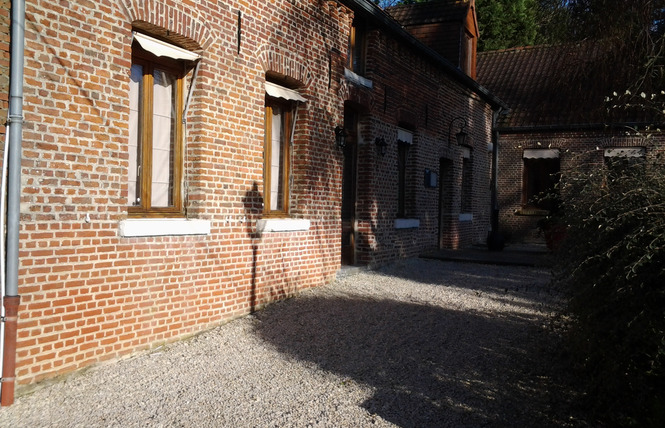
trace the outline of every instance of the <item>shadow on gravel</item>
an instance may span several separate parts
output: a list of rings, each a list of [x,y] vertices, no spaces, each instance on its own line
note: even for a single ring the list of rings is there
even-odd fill
[[[543,352],[540,345],[547,341],[545,329],[539,328],[540,321],[512,312],[505,312],[494,318],[427,305],[384,299],[380,300],[348,295],[322,297],[305,296],[272,306],[256,314],[256,333],[283,353],[302,361],[312,362],[320,368],[373,388],[376,393],[362,405],[371,413],[402,427],[567,426],[566,404],[559,402],[562,388],[553,378],[547,362],[539,359]]]

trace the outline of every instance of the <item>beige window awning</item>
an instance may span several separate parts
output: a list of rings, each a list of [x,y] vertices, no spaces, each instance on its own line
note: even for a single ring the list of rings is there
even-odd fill
[[[133,39],[136,40],[143,49],[159,57],[166,57],[178,60],[183,60],[194,61],[199,59],[201,56],[193,52],[173,45],[138,32],[133,32]]]
[[[528,159],[554,159],[559,158],[559,149],[525,149],[523,154],[523,158]]]
[[[397,138],[398,140],[404,142],[402,143],[412,144],[413,142],[413,133],[410,131],[400,128],[398,128],[398,134]]]
[[[613,157],[634,158],[645,157],[646,153],[646,149],[643,147],[626,147],[622,148],[609,148],[604,150],[604,157]]]
[[[296,91],[276,84],[268,81],[265,81],[265,90],[268,95],[275,98],[281,98],[290,101],[306,102],[306,99]]]

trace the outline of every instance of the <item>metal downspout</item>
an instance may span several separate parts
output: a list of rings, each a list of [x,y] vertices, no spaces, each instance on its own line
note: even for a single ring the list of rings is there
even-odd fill
[[[20,201],[21,179],[21,154],[23,111],[23,77],[25,33],[25,0],[13,0],[11,8],[10,84],[8,121],[10,125],[9,132],[7,194],[7,210],[6,273],[5,293],[3,304],[5,309],[4,326],[4,351],[0,405],[6,406],[14,403],[16,349],[18,310],[20,299],[18,292],[18,265]]]

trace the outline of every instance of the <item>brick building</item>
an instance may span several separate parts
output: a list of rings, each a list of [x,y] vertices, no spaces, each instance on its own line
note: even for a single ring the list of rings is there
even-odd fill
[[[331,281],[343,263],[376,265],[441,246],[457,247],[485,241],[489,223],[489,175],[492,114],[504,104],[456,66],[409,34],[387,14],[367,0],[318,0],[236,1],[114,0],[58,2],[27,0],[19,279],[20,304],[16,356],[16,383],[25,385],[181,338],[246,314],[270,302]]]
[[[478,81],[494,92],[510,106],[510,113],[501,116],[497,124],[499,159],[498,195],[500,211],[500,230],[509,240],[518,241],[538,236],[538,221],[548,215],[553,207],[551,202],[541,196],[553,190],[560,174],[578,168],[583,164],[602,165],[614,157],[654,157],[665,148],[665,136],[652,125],[659,125],[644,109],[611,109],[616,93],[623,93],[634,80],[626,81],[625,76],[606,69],[611,47],[599,41],[586,41],[574,44],[527,47],[480,53],[478,57]],[[651,125],[652,131],[643,132]]]

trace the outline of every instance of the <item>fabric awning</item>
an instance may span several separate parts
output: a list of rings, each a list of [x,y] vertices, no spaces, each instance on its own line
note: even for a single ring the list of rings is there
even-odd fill
[[[265,81],[265,90],[268,95],[275,98],[280,98],[291,101],[306,102],[306,99],[296,91],[276,84],[268,81]]]
[[[404,142],[402,143],[412,144],[413,142],[413,133],[409,131],[404,129],[398,128],[398,134],[397,138],[398,140]]]
[[[554,159],[559,158],[559,149],[525,149],[523,154],[523,158],[528,159]]]
[[[138,32],[133,32],[133,37],[140,45],[143,49],[159,57],[167,57],[178,60],[183,60],[194,61],[199,59],[201,56],[193,52],[173,45]]]
[[[604,157],[645,157],[646,153],[646,149],[643,147],[626,147],[624,148],[609,148],[604,150]]]

